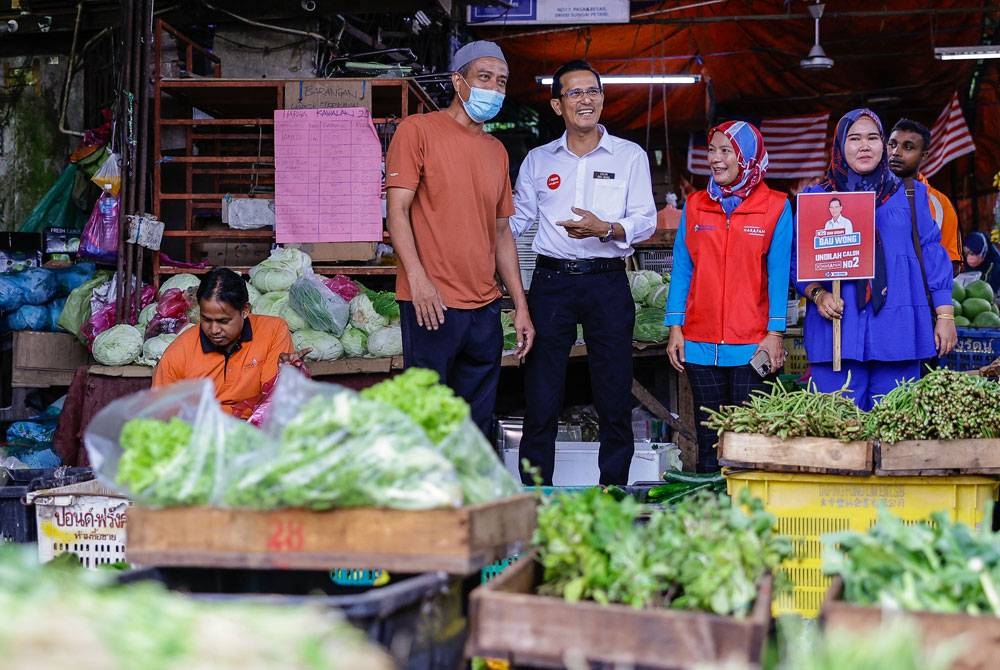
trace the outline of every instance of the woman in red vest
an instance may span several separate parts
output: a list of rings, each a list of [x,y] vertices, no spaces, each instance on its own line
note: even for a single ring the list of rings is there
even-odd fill
[[[693,194],[685,205],[674,247],[674,263],[664,323],[671,328],[666,352],[673,367],[688,374],[694,401],[698,443],[698,471],[718,470],[714,445],[718,435],[703,425],[708,409],[717,410],[720,406],[741,403],[756,389],[762,389],[784,362],[783,334],[785,330],[793,219],[786,195],[770,190],[763,181],[769,160],[759,129],[743,121],[730,121],[717,126],[709,132],[708,158],[711,172],[707,189]],[[749,362],[759,350],[767,353],[767,363],[759,374]]]

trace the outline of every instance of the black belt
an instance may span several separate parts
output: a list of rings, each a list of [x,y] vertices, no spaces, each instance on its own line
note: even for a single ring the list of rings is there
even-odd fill
[[[626,265],[624,258],[606,258],[576,259],[572,260],[555,258],[544,255],[537,255],[536,267],[569,274],[590,274],[625,271]]]

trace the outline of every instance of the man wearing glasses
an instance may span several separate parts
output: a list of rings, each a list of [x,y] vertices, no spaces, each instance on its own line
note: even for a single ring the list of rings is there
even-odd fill
[[[541,470],[543,484],[552,485],[555,439],[563,400],[566,369],[578,322],[582,326],[587,347],[593,403],[599,416],[599,450],[600,484],[626,484],[634,448],[631,424],[632,339],[635,311],[625,271],[625,258],[633,252],[631,245],[652,236],[656,218],[647,153],[636,144],[610,135],[599,122],[605,96],[598,73],[587,63],[576,59],[561,66],[555,73],[551,91],[551,108],[563,119],[566,131],[559,139],[530,151],[521,166],[514,191],[515,213],[509,221],[515,237],[525,233],[537,220],[538,226],[532,249],[538,254],[528,296],[529,310],[536,330],[534,346],[525,361],[526,411],[519,456]],[[530,476],[522,471],[522,480],[530,484]]]

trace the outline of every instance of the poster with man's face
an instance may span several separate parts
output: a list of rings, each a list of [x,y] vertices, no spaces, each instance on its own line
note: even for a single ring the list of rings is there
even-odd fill
[[[805,193],[797,195],[796,233],[797,275],[796,280],[800,282],[860,279],[874,277],[875,217],[875,194],[871,192],[829,192],[825,193]]]

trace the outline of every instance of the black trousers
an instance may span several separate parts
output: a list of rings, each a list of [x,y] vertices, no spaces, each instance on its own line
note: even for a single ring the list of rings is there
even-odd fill
[[[405,368],[416,367],[436,370],[442,381],[470,404],[472,419],[489,440],[493,431],[493,412],[495,408],[500,371],[503,337],[500,321],[500,300],[476,309],[463,309],[449,308],[445,313],[444,323],[433,331],[417,325],[413,302],[400,301],[400,320]]]
[[[598,458],[601,484],[626,484],[634,448],[631,420],[632,398],[632,335],[634,323],[634,305],[625,273],[621,271],[591,274],[571,274],[540,268],[534,271],[528,298],[529,306],[536,333],[535,341],[524,366],[526,409],[519,456],[541,470],[543,484],[551,486],[554,467],[554,453],[559,415],[563,407],[565,378],[570,351],[575,341],[577,323],[582,324],[587,350],[593,403],[598,414],[600,447]],[[529,475],[521,472],[524,483],[533,483]]]
[[[698,447],[697,472],[711,472],[719,469],[715,446],[718,436],[714,429],[706,428],[703,424],[708,418],[706,407],[715,411],[724,405],[740,404],[747,399],[752,391],[767,389],[766,382],[775,379],[774,375],[762,378],[748,365],[729,367],[709,366],[685,363],[685,367],[691,387],[693,403],[695,408],[696,431]]]

